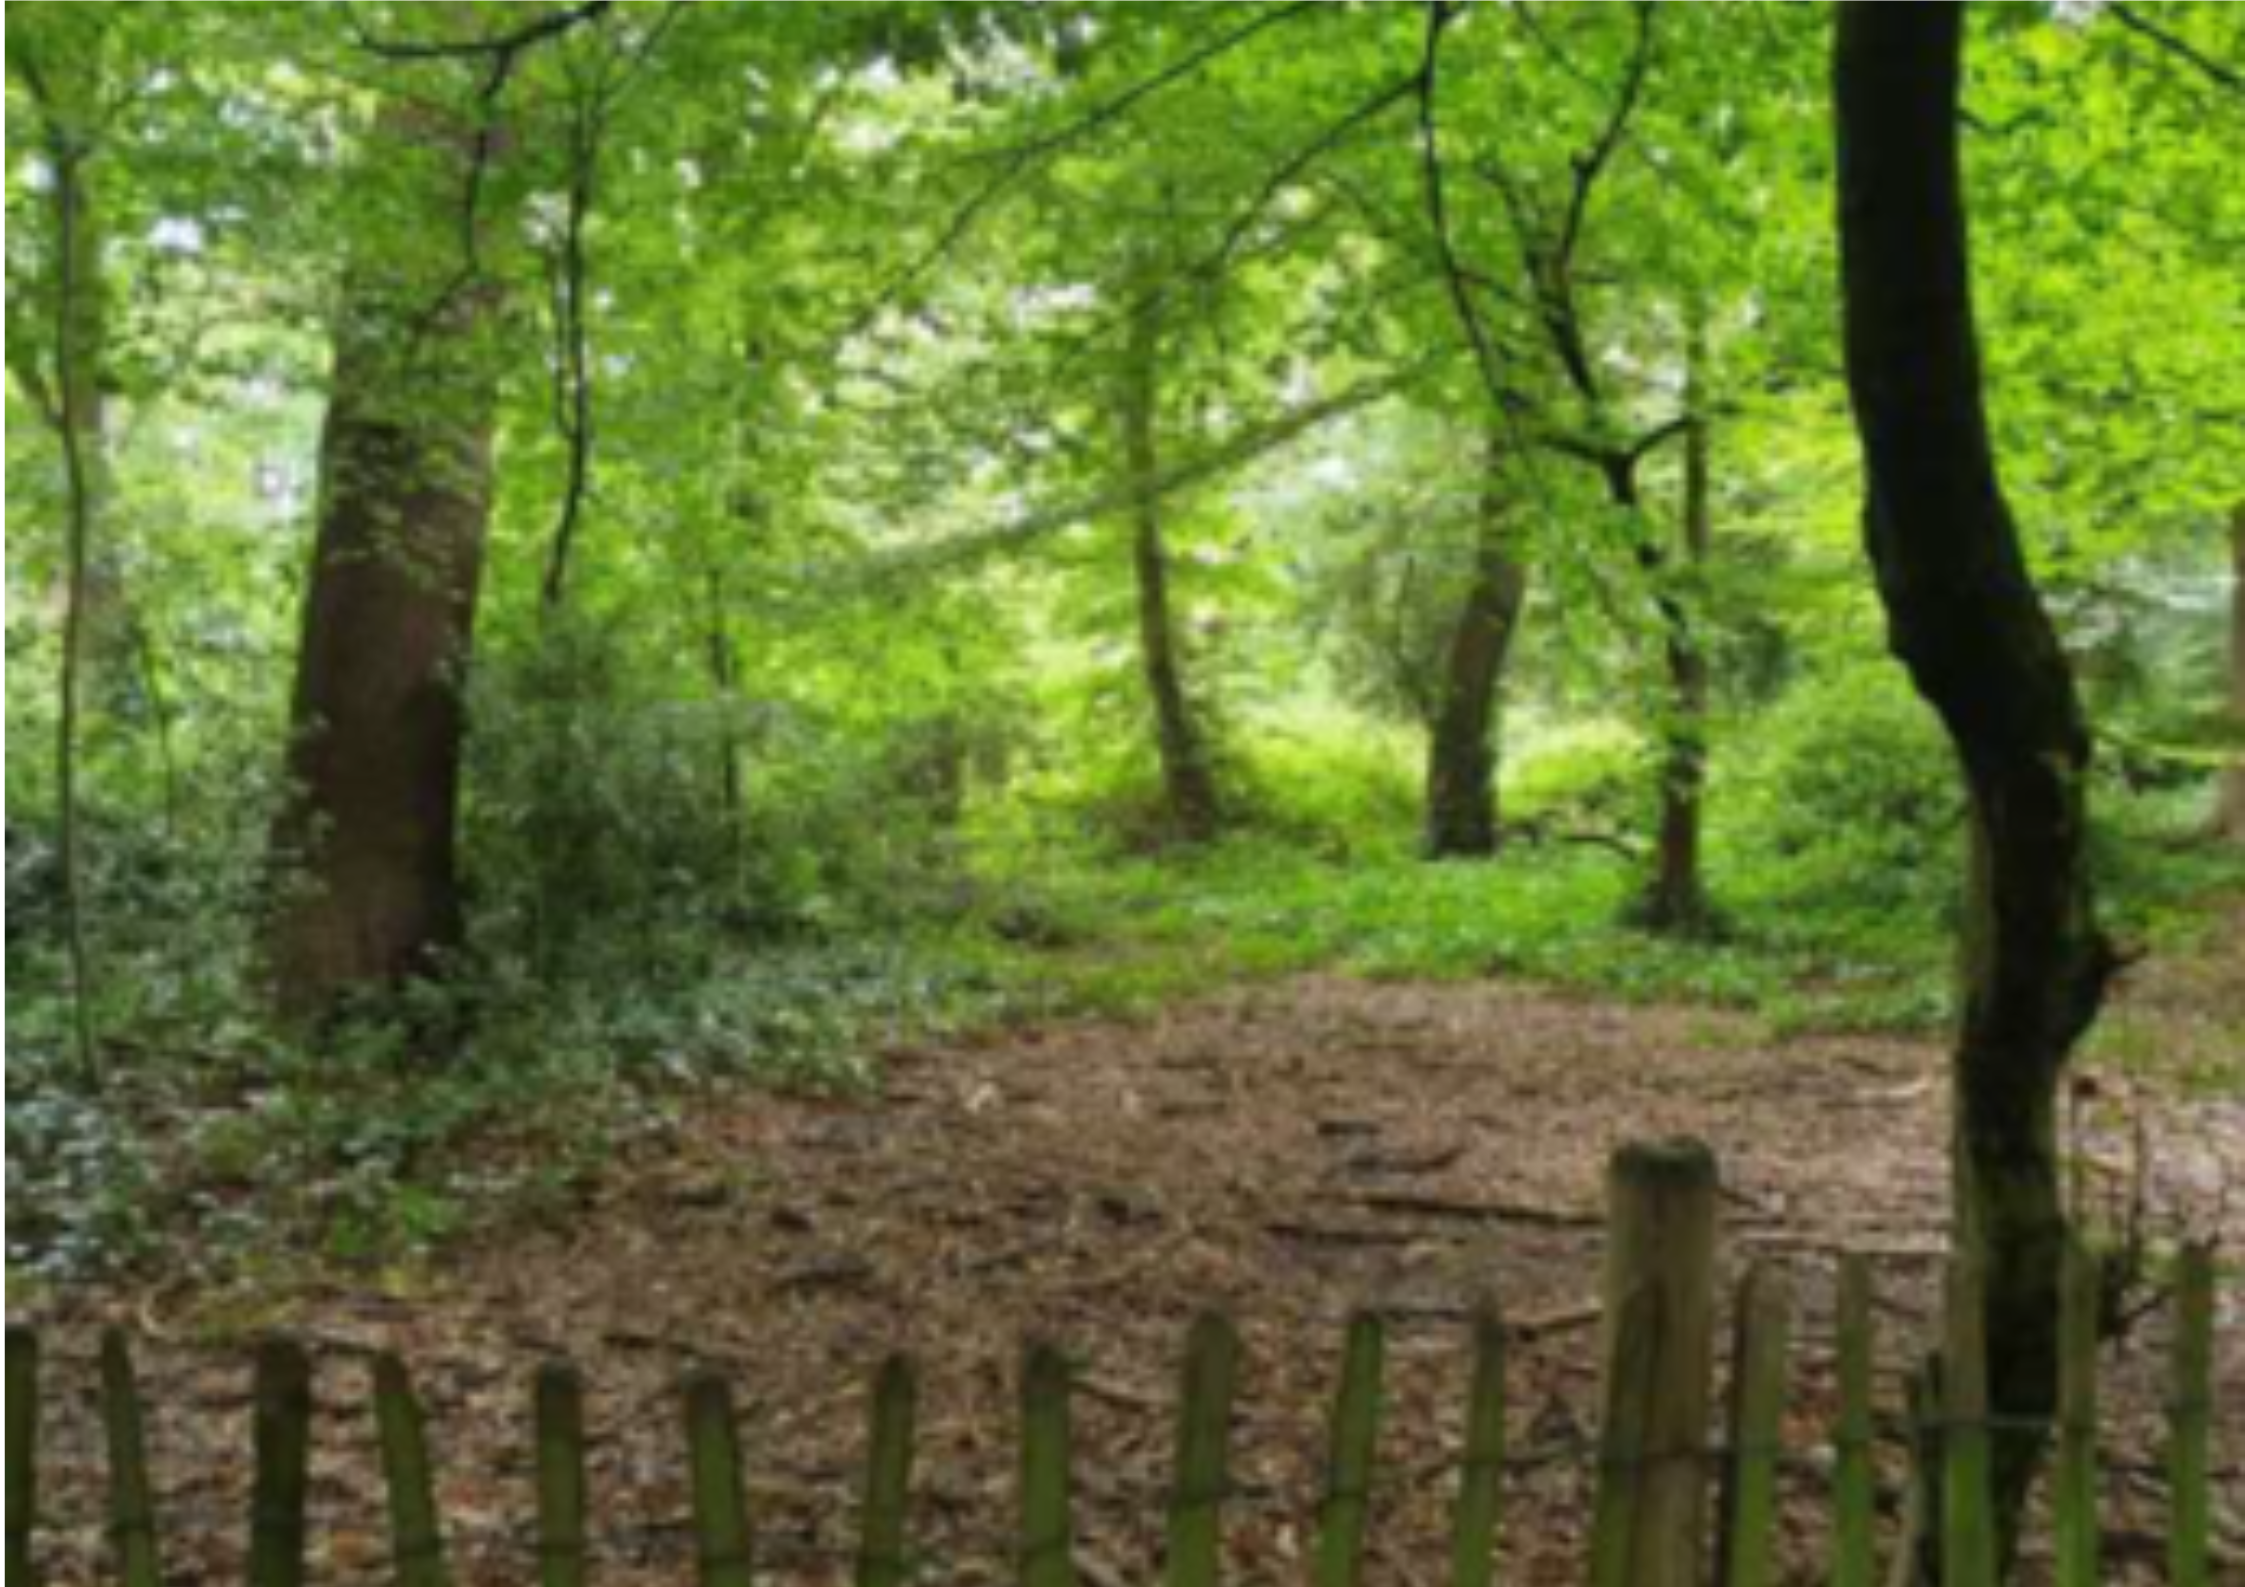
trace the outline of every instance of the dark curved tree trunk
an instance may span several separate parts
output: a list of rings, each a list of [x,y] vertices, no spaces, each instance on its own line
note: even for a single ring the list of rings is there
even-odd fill
[[[2232,731],[2245,736],[2245,502],[2234,508],[2230,527],[2233,570],[2230,628],[2230,722]],[[2245,844],[2245,750],[2235,754],[2223,775],[2217,817],[2217,833],[2231,843]]]
[[[1867,539],[1895,650],[1948,729],[1970,793],[1973,839],[1954,1069],[1956,1222],[1960,1246],[1983,1266],[1992,1407],[2008,1425],[1997,1437],[1997,1495],[2007,1561],[2045,1438],[2016,1424],[2049,1417],[2055,1403],[2058,1284],[2067,1231],[2057,1151],[2056,1106],[2062,1070],[2099,1010],[2114,962],[2098,925],[2087,859],[2086,783],[2092,747],[2071,671],[2028,570],[1999,482],[1983,404],[1957,137],[1964,11],[1955,3],[1900,5],[1848,0],[1839,13],[1835,68],[1847,372],[1868,473]],[[1920,1549],[1921,1574],[1939,1565]]]
[[[1130,513],[1132,563],[1135,578],[1141,666],[1153,715],[1166,812],[1173,834],[1188,843],[1206,842],[1216,836],[1222,824],[1222,802],[1209,745],[1186,681],[1184,657],[1171,600],[1170,565],[1163,531],[1158,437],[1158,375],[1161,327],[1157,310],[1148,306],[1135,315],[1125,359],[1122,409],[1124,465],[1134,490]]]
[[[1486,857],[1497,852],[1503,836],[1497,787],[1500,709],[1505,673],[1527,597],[1529,572],[1513,555],[1505,518],[1508,505],[1500,475],[1503,454],[1499,441],[1491,440],[1472,579],[1447,648],[1431,721],[1426,792],[1426,852],[1432,860]]]
[[[429,228],[423,237],[368,239],[350,277],[337,327],[329,406],[322,437],[319,518],[304,610],[287,757],[289,790],[273,834],[277,881],[267,948],[276,1003],[291,1016],[318,1016],[350,994],[380,990],[425,973],[463,936],[455,850],[466,680],[491,492],[495,395],[481,334],[496,304],[482,279],[434,279],[397,261],[438,255],[448,276],[447,240],[460,233],[466,140],[427,128],[414,113],[390,113],[377,131],[413,169],[414,216]]]

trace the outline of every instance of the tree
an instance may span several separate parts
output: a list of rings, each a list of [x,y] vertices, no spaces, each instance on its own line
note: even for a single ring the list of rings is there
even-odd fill
[[[1706,928],[1711,914],[1701,873],[1699,840],[1708,668],[1698,616],[1647,503],[1647,464],[1670,442],[1695,430],[1694,415],[1643,417],[1612,367],[1620,337],[1599,324],[1588,303],[1594,272],[1586,260],[1590,222],[1642,117],[1656,62],[1656,11],[1636,5],[1613,87],[1585,141],[1556,152],[1564,180],[1539,193],[1522,163],[1495,146],[1482,151],[1472,170],[1492,189],[1509,227],[1515,274],[1507,287],[1470,268],[1452,232],[1436,97],[1444,34],[1457,12],[1439,5],[1430,11],[1425,63],[1420,82],[1422,156],[1429,213],[1458,317],[1475,352],[1491,404],[1520,438],[1585,467],[1596,481],[1650,595],[1664,670],[1660,845],[1638,915],[1654,930],[1687,934]],[[1704,549],[1706,452],[1702,443],[1697,484],[1689,494],[1699,518],[1686,529],[1687,556]],[[1523,372],[1540,360],[1551,392],[1535,390]],[[1510,325],[1500,324],[1485,300],[1510,313]],[[1657,294],[1639,287],[1640,310]]]
[[[13,66],[38,108],[48,165],[53,217],[51,284],[53,368],[42,372],[34,359],[11,357],[11,373],[36,392],[62,451],[67,528],[56,733],[57,834],[66,948],[71,974],[74,1042],[79,1066],[90,1078],[99,1076],[81,855],[80,766],[85,663],[97,604],[96,539],[108,493],[102,363],[106,342],[106,296],[101,279],[102,239],[88,168],[102,119],[101,34],[77,31],[61,38],[71,59],[61,64],[20,34]],[[38,16],[64,24],[75,19],[42,10]]]
[[[1669,621],[1665,655],[1670,695],[1665,723],[1655,873],[1644,901],[1645,918],[1655,929],[1688,933],[1704,928],[1711,917],[1702,868],[1703,807],[1707,777],[1710,665],[1685,597],[1672,589],[1666,596],[1683,616]],[[1695,302],[1688,322],[1679,564],[1696,600],[1712,553],[1712,429],[1704,386],[1707,351],[1704,312]]]
[[[1130,323],[1118,397],[1123,466],[1133,490],[1129,513],[1140,663],[1153,719],[1167,818],[1175,834],[1187,842],[1205,842],[1216,836],[1222,820],[1221,800],[1203,721],[1188,691],[1181,638],[1171,600],[1170,559],[1163,532],[1163,502],[1158,490],[1161,466],[1158,431],[1160,415],[1161,308],[1157,298],[1139,305]]]
[[[292,1016],[318,1015],[349,993],[382,989],[428,971],[464,934],[455,845],[465,716],[461,692],[469,659],[491,497],[496,388],[483,340],[498,299],[475,251],[481,220],[470,208],[489,140],[431,112],[393,100],[380,117],[367,159],[390,177],[394,207],[367,233],[349,266],[336,326],[329,406],[320,445],[320,502],[290,716],[285,802],[272,835],[278,882],[267,946],[276,1003]]]
[[[1480,518],[1467,590],[1445,648],[1431,713],[1426,787],[1425,846],[1430,859],[1483,857],[1496,853],[1503,836],[1496,787],[1500,706],[1506,670],[1527,600],[1530,576],[1516,549],[1509,516],[1515,510],[1504,477],[1505,447],[1501,432],[1492,432],[1485,465]]]
[[[2088,860],[2087,776],[2092,746],[2069,666],[2029,571],[1999,480],[1983,399],[1958,144],[1963,8],[1955,4],[1896,6],[1849,0],[1838,16],[1835,77],[1846,367],[1867,474],[1866,538],[1895,651],[1942,720],[1958,755],[1970,803],[1972,840],[1960,1024],[1954,1049],[1956,1226],[1962,1250],[1983,1267],[1991,1397],[1998,1418],[1996,1488],[2008,1556],[2055,1402],[2058,1283],[2067,1234],[2055,1129],[2059,1082],[2073,1049],[2099,1012],[2115,958],[2098,924]]]
[[[2230,716],[2233,729],[2245,734],[2245,503],[2233,509],[2230,530],[2233,571],[2229,641]],[[2218,833],[2231,843],[2245,844],[2245,753],[2236,753],[2223,775],[2217,820]]]

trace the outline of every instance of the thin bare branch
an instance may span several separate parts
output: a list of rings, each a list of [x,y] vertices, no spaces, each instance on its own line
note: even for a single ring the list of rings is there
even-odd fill
[[[1103,101],[1079,118],[1006,151],[1000,169],[957,208],[937,238],[876,293],[872,301],[852,319],[849,335],[860,334],[960,246],[989,211],[1017,185],[1052,158],[1086,140],[1130,112],[1137,105],[1206,68],[1217,59],[1275,27],[1320,9],[1315,0],[1295,0],[1291,3],[1259,11],[1253,20],[1185,54],[1162,70]]]
[[[2187,39],[2152,21],[2130,4],[2112,3],[2105,8],[2121,25],[2175,59],[2188,65],[2215,86],[2229,93],[2245,96],[2245,70],[2210,56]]]

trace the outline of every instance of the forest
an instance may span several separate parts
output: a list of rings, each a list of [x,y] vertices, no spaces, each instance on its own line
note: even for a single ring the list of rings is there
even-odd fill
[[[1600,1186],[1617,1147],[1689,1135],[1720,1154],[1725,1277],[1780,1272],[1801,1291],[1803,1426],[1843,1392],[1849,1261],[1882,1263],[1881,1398],[1951,1392],[1926,1330],[1968,1312],[1986,1351],[1988,1575],[1939,1535],[1964,1505],[1899,1421],[1879,1433],[1877,1531],[1897,1581],[2237,1581],[2245,1550],[2245,540],[2245,10],[2205,0],[1594,4],[1579,0],[818,3],[20,0],[7,8],[6,1022],[10,1574],[41,1502],[45,1580],[141,1583],[109,1398],[57,1387],[43,1501],[18,1494],[18,1341],[40,1332],[58,1385],[112,1371],[102,1329],[130,1332],[152,1391],[172,1580],[239,1572],[244,1343],[287,1333],[341,1378],[394,1351],[425,1367],[458,1580],[527,1580],[520,1383],[561,1355],[616,1401],[591,1458],[633,1508],[596,1555],[604,1581],[690,1579],[687,1477],[662,1400],[688,1366],[724,1368],[743,1388],[760,1574],[845,1581],[858,1430],[833,1407],[889,1349],[927,1373],[931,1559],[964,1581],[1004,1579],[1015,1352],[1033,1336],[1079,1353],[1082,1544],[1025,1587],[1118,1587],[1155,1573],[1170,1363],[1194,1317],[1223,1308],[1247,1344],[1230,1574],[1354,1587],[1319,1426],[1346,1320],[1376,1315],[1394,1335],[1373,1581],[1432,1582],[1447,1568],[1456,1332],[1495,1285],[1508,1307],[1516,1446],[1590,1438],[1631,1334]],[[2119,1443],[2105,1544],[2036,1541],[2062,1497],[2076,1258],[2093,1250]],[[1524,1454],[1504,1580],[1582,1581],[1599,1462]],[[316,1580],[388,1580],[371,1418],[352,1409],[349,1473],[314,1466]],[[2196,1522],[2160,1438],[2199,1271],[2218,1284]],[[1817,1472],[1786,1470],[1772,1576],[1719,1543],[1727,1581],[1827,1580]],[[1325,1480],[1324,1533],[1302,1534],[1286,1505]],[[1599,1565],[1599,1587],[1696,1579]],[[1724,1317],[1747,1349],[1757,1278]]]

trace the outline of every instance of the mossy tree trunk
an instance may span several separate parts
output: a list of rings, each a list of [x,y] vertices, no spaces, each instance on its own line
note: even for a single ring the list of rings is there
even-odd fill
[[[2006,1426],[1996,1439],[1996,1493],[2008,1560],[2045,1438],[2030,1427],[2056,1405],[2059,1279],[2067,1234],[2058,1158],[2055,1109],[2063,1068],[2100,1008],[2114,960],[2097,922],[2087,856],[2086,783],[2092,747],[2070,667],[2030,574],[1998,477],[1983,401],[1957,136],[1964,13],[1958,4],[1891,5],[1848,0],[1839,13],[1835,66],[1847,372],[1868,472],[1867,539],[1895,650],[1948,729],[1968,784],[1973,830],[1955,1062],[1957,1235],[1984,1269],[1985,1337],[2002,1343],[1990,1364],[1991,1408]],[[1938,1573],[1937,1550],[1919,1550],[1921,1577]]]
[[[1167,821],[1175,837],[1194,844],[1211,840],[1222,826],[1222,801],[1205,728],[1187,684],[1184,652],[1173,602],[1160,492],[1159,410],[1160,314],[1151,302],[1134,315],[1124,361],[1120,406],[1125,471],[1134,489],[1129,514],[1141,668],[1152,713]]]
[[[1669,694],[1662,730],[1663,754],[1656,867],[1644,908],[1647,921],[1655,930],[1685,934],[1705,930],[1712,915],[1704,884],[1702,831],[1706,784],[1710,669],[1696,613],[1703,615],[1705,571],[1712,552],[1712,436],[1704,405],[1705,332],[1695,308],[1687,354],[1686,420],[1682,438],[1683,451],[1680,568],[1685,591],[1671,590],[1663,606],[1663,648]]]
[[[276,1003],[291,1016],[317,1016],[349,994],[377,991],[428,972],[463,936],[455,842],[465,721],[463,702],[491,496],[495,389],[482,343],[496,295],[479,270],[456,259],[467,161],[485,152],[423,112],[389,110],[375,129],[388,180],[396,183],[396,224],[412,235],[368,235],[359,247],[336,326],[330,399],[321,441],[320,510],[305,602],[287,752],[289,791],[274,832],[276,888],[267,943]]]
[[[1426,792],[1426,852],[1432,860],[1485,857],[1496,853],[1503,839],[1497,780],[1500,749],[1499,719],[1506,671],[1528,595],[1529,571],[1516,555],[1506,520],[1509,506],[1502,477],[1502,443],[1492,437],[1486,467],[1477,545],[1468,590],[1447,646],[1431,723]]]
[[[2233,571],[2229,641],[2230,724],[2232,731],[2245,738],[2245,502],[2232,509],[2231,544]],[[2217,819],[2217,833],[2231,843],[2245,845],[2245,750],[2235,751],[2221,781]]]

